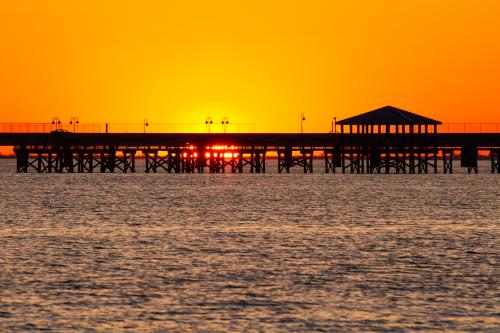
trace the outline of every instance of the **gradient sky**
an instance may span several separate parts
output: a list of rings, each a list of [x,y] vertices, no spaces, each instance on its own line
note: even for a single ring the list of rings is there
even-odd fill
[[[461,0],[377,1],[136,1],[41,1],[5,1],[0,11],[0,122],[23,121],[49,122],[56,115],[66,122],[74,114],[83,122],[142,122],[145,117],[151,122],[203,122],[208,115],[217,120],[227,115],[231,122],[254,122],[258,131],[297,132],[300,128],[300,113],[306,114],[305,131],[328,132],[332,117],[343,118],[386,105],[393,105],[446,122],[500,122],[500,0],[465,1]]]

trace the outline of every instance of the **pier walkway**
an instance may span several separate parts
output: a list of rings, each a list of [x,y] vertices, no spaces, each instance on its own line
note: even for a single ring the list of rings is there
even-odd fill
[[[143,133],[80,133],[65,131],[60,128],[49,133],[0,133],[0,146],[14,146],[17,162],[17,172],[27,172],[32,169],[38,172],[136,172],[135,158],[139,153],[145,157],[145,172],[191,173],[198,172],[222,173],[226,172],[241,173],[245,170],[251,173],[266,173],[266,155],[272,154],[278,158],[278,172],[289,172],[292,167],[302,168],[304,173],[313,173],[313,158],[321,155],[324,159],[324,172],[361,173],[438,173],[438,160],[442,161],[443,173],[452,173],[455,152],[460,152],[460,165],[470,173],[478,173],[478,156],[481,151],[491,158],[491,173],[500,173],[500,133],[439,133],[438,128],[442,122],[390,106],[386,106],[337,122],[332,128],[332,133],[283,134],[273,133],[146,133],[144,124]]]
[[[302,168],[306,172],[313,172],[312,156],[324,156],[324,172],[361,173],[434,173],[438,171],[438,160],[442,162],[442,172],[453,173],[453,157],[460,152],[460,166],[471,172],[476,172],[479,151],[490,155],[492,173],[500,173],[500,134],[495,133],[461,134],[417,133],[345,133],[325,134],[321,133],[295,134],[260,133],[221,134],[181,133],[170,134],[140,133],[84,134],[65,132],[48,133],[0,133],[0,146],[14,146],[18,172],[111,172],[136,172],[135,159],[140,154],[145,157],[145,172],[170,172],[174,173],[209,172],[213,173],[228,172],[266,173],[266,156],[273,155],[278,159],[278,172],[289,172],[292,167]]]

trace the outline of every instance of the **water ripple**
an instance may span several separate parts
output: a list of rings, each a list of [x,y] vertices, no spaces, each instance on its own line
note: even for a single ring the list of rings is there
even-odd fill
[[[105,174],[23,175],[2,171],[0,182],[0,249],[0,331],[95,332],[120,331],[168,332],[205,331],[285,332],[458,331],[497,332],[500,325],[498,318],[498,278],[500,203],[499,176],[483,173],[476,175],[302,175],[250,174],[232,175]],[[0,161],[0,169],[7,170],[4,161]]]

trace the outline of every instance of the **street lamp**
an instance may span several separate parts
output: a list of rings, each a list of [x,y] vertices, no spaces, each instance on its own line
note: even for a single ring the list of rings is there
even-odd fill
[[[336,133],[336,117],[333,117],[332,124],[332,128],[331,133],[333,133],[331,134]]]
[[[210,133],[210,127],[213,123],[213,121],[211,117],[206,117],[206,120],[205,121],[207,133]]]
[[[226,132],[226,128],[229,123],[228,118],[226,117],[224,117],[221,122],[221,123],[223,127],[223,131],[225,135]]]
[[[146,127],[150,126],[149,125],[148,121],[146,120],[148,119],[144,119],[143,124],[143,132],[145,135],[146,131]]]
[[[303,123],[306,119],[304,113],[301,113],[301,133],[303,133]]]
[[[79,123],[79,121],[77,117],[71,117],[70,120],[69,124],[72,125],[73,125],[73,132],[76,133],[76,125],[80,124]]]
[[[59,128],[61,124],[60,118],[57,116],[52,118],[52,125],[55,125],[55,130],[57,131]]]

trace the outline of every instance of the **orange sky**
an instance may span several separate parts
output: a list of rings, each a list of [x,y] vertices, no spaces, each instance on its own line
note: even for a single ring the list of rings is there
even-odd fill
[[[0,122],[21,121],[47,122],[56,115],[66,122],[74,114],[83,122],[142,122],[145,117],[151,122],[204,122],[206,115],[218,120],[226,116],[233,122],[255,122],[257,131],[296,132],[300,130],[300,113],[306,114],[305,131],[328,132],[332,117],[342,118],[390,104],[447,122],[500,122],[500,0],[464,1],[460,0],[378,1],[140,1],[4,1],[0,14]]]

